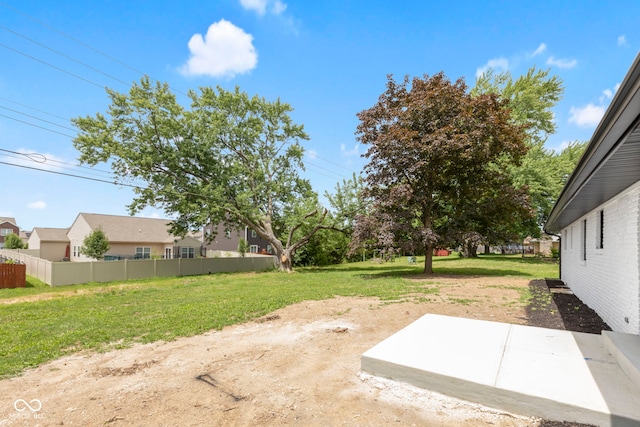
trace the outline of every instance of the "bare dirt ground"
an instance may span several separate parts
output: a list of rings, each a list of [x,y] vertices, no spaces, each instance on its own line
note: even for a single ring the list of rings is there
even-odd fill
[[[169,342],[159,342],[101,354],[81,353],[53,361],[16,378],[0,381],[0,426],[245,426],[249,425],[354,426],[546,426],[569,425],[519,416],[469,403],[406,385],[360,373],[360,357],[362,353],[426,313],[433,313],[504,322],[545,326],[554,320],[559,328],[568,329],[588,323],[597,329],[593,313],[585,312],[584,318],[563,322],[563,315],[544,282],[510,278],[436,276],[419,278],[428,287],[439,287],[439,292],[395,303],[383,302],[376,299],[338,297],[330,300],[305,302],[276,311],[256,321]],[[535,290],[536,297],[528,305],[520,302],[518,289],[528,288]],[[579,303],[575,297],[571,304],[572,312]]]

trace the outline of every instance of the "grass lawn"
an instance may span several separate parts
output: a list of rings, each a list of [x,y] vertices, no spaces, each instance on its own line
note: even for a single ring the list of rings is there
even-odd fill
[[[393,263],[375,264],[369,261],[322,268],[299,268],[292,275],[276,272],[224,274],[153,279],[138,281],[77,285],[53,288],[30,277],[26,288],[14,289],[0,289],[0,378],[16,375],[26,369],[67,354],[83,350],[103,351],[115,348],[123,348],[137,342],[144,343],[192,335],[257,318],[275,310],[300,301],[327,299],[337,295],[377,297],[383,300],[393,301],[408,295],[428,294],[434,290],[403,278],[422,273],[421,258],[416,265],[409,265],[406,258],[399,258]],[[435,274],[510,276],[524,278],[558,278],[558,264],[536,259],[496,255],[470,259],[460,259],[455,256],[434,259]]]

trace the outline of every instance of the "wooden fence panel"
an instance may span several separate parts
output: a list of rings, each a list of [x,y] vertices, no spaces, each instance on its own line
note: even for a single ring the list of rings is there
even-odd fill
[[[8,264],[4,263],[0,265],[0,288],[7,288],[26,287],[26,264]]]

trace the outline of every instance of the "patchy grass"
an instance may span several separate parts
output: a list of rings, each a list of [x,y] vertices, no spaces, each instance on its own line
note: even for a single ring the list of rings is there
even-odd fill
[[[53,288],[29,276],[27,288],[0,289],[0,377],[7,377],[61,356],[80,351],[105,351],[115,348],[125,348],[135,343],[145,343],[194,335],[259,318],[277,309],[306,300],[320,300],[340,296],[376,297],[388,303],[405,300],[418,302],[430,301],[429,295],[438,295],[438,282],[422,282],[405,279],[422,272],[422,265],[409,265],[403,257],[394,262],[382,264],[363,262],[321,268],[301,268],[292,274],[274,272],[225,274],[151,279],[139,281],[78,285]],[[455,257],[435,258],[433,267],[437,274],[512,276],[531,278],[557,277],[557,267],[541,261],[505,256],[483,256],[472,261]],[[465,305],[471,301],[454,301]]]

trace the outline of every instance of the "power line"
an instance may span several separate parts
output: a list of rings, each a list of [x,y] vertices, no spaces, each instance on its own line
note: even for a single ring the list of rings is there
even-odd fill
[[[346,167],[321,157],[314,153],[313,157],[319,159],[335,166],[341,168],[350,172],[353,172],[352,169]]]
[[[35,22],[39,25],[68,39],[81,46],[94,52],[103,57],[124,67],[142,76],[147,75],[152,80],[159,83],[160,81],[145,73],[114,57],[109,55],[94,47],[77,39],[58,29],[41,21],[36,18],[5,3],[0,1],[0,5]],[[173,90],[177,93],[186,97],[189,97],[187,93],[174,89]],[[95,83],[80,77],[78,77],[93,84]],[[53,50],[44,45],[42,46],[48,49]],[[129,87],[131,85],[125,82]],[[72,74],[62,70],[61,71]],[[74,60],[76,62],[80,61]]]
[[[33,170],[61,175],[71,177],[100,182],[129,187],[134,188],[142,189],[143,188],[135,185],[120,183],[114,181],[109,181],[102,179],[73,174],[57,171],[46,169],[12,163],[1,161],[0,160],[0,164],[3,164]]]
[[[30,42],[46,49],[56,54],[85,67],[93,71],[103,75],[125,85],[129,87],[131,86],[131,84],[109,74],[104,72],[101,70],[85,63],[70,56],[39,42],[24,35],[8,28],[4,26],[0,25],[0,29],[10,32]]]
[[[25,124],[38,128],[54,133],[71,138],[75,138],[75,136],[70,135],[60,132],[41,126],[22,120],[9,116],[0,113],[0,117],[4,117],[8,119],[12,120]]]
[[[8,98],[0,97],[0,101],[1,100],[27,108],[48,115],[65,121],[69,121],[69,119],[61,116],[38,109],[34,107],[29,106],[9,99]]]
[[[19,114],[38,120],[61,128],[73,131],[77,130],[63,125],[58,124],[54,122],[43,119],[40,118],[26,113],[21,112],[17,110],[6,107],[0,105],[0,108]]]
[[[3,2],[0,2],[0,6],[2,6],[35,22],[39,25],[68,39],[104,57],[125,67],[134,72],[144,75],[142,71],[138,70],[123,62],[81,41],[52,26],[49,25],[28,14],[17,9]]]
[[[120,182],[96,178],[89,177],[81,175],[73,174],[57,171],[46,169],[23,165],[1,161],[0,160],[0,164],[1,164],[33,170],[41,172],[45,172],[69,177],[104,183],[120,186],[128,187],[141,190],[150,189],[147,187],[143,187],[138,185],[128,184]],[[169,193],[171,193],[177,196],[182,196],[187,195],[204,198],[206,197],[204,195],[190,192],[183,191],[183,192],[174,191]]]
[[[306,162],[305,160],[305,165],[308,165],[317,169],[319,169],[325,171],[334,175],[337,177],[342,178],[348,178],[347,176],[329,169],[323,167],[313,163],[307,160]]]
[[[96,176],[105,175],[111,175],[112,172],[85,166],[48,158],[46,155],[37,152],[31,153],[24,153],[0,148],[0,152],[9,153],[3,156],[24,160],[25,158],[30,161],[41,164],[55,163],[66,166],[58,166],[62,169],[73,170],[69,167],[75,168],[86,169],[95,173],[89,173]]]
[[[6,45],[0,42],[0,47],[10,50],[16,53],[24,56],[37,62],[41,63],[71,76],[91,84],[100,88],[105,88],[102,85],[73,73],[56,66],[45,61],[23,52],[19,50]]]

